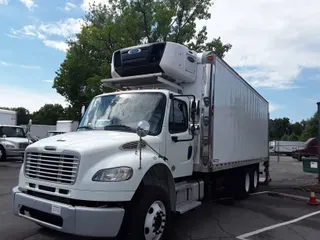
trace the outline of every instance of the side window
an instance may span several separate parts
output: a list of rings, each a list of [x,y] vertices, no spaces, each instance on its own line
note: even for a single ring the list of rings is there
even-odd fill
[[[181,100],[175,99],[171,102],[170,114],[169,119],[169,132],[173,134],[174,133],[179,133],[184,132],[188,130],[188,111],[187,104]]]

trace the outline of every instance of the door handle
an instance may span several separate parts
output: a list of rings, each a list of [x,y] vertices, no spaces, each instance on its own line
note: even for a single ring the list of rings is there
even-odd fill
[[[173,142],[178,142],[178,137],[176,136],[172,136],[171,138]]]

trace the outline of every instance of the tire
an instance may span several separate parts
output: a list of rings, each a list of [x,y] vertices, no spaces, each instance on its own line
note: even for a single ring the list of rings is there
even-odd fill
[[[135,196],[125,219],[125,226],[123,230],[127,230],[129,233],[126,239],[133,240],[139,239],[140,240],[165,240],[169,239],[170,232],[171,218],[171,213],[170,202],[169,197],[167,193],[163,188],[154,186],[145,186],[142,190],[137,196]]]
[[[297,158],[298,161],[302,161],[302,156],[300,155],[298,155]]]
[[[251,183],[250,172],[250,171],[244,168],[243,169],[239,169],[236,175],[237,175],[237,178],[235,180],[236,182],[234,184],[234,194],[235,199],[237,199],[241,200],[246,198],[249,196]]]
[[[259,165],[254,166],[251,170],[250,175],[251,180],[250,178],[250,192],[256,192],[259,186]]]
[[[0,163],[2,161],[6,161],[7,155],[6,157],[6,152],[3,146],[0,146]]]

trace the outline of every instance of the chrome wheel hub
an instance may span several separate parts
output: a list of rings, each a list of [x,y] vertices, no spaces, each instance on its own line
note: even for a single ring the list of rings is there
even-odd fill
[[[166,210],[164,204],[160,201],[155,201],[150,207],[146,215],[144,226],[144,235],[146,240],[159,240],[161,237],[165,228],[166,220]]]

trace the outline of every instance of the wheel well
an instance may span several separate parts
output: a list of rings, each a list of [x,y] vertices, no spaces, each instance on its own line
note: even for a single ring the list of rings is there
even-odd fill
[[[170,200],[170,206],[172,211],[175,211],[176,203],[176,196],[174,180],[171,172],[167,166],[163,164],[156,164],[150,168],[144,176],[140,184],[137,192],[140,192],[143,188],[145,186],[158,186],[162,188],[168,193]]]

